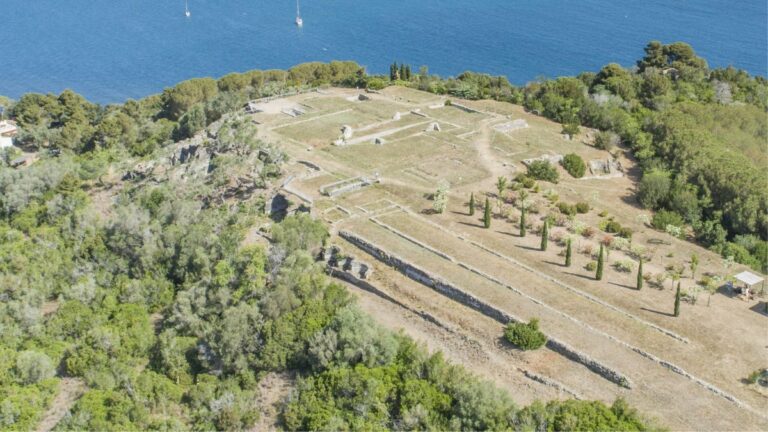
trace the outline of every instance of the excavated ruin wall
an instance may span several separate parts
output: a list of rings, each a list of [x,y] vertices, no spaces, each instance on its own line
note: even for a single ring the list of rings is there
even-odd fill
[[[521,318],[515,317],[484,302],[470,294],[456,287],[392,254],[381,249],[372,243],[356,235],[346,231],[341,231],[338,235],[381,261],[396,268],[410,278],[443,294],[448,297],[480,312],[487,316],[504,324],[511,322],[524,322]],[[559,353],[569,359],[582,364],[589,369],[606,379],[622,387],[631,388],[631,382],[626,376],[600,363],[586,355],[577,351],[568,345],[549,336],[546,346],[550,349]]]

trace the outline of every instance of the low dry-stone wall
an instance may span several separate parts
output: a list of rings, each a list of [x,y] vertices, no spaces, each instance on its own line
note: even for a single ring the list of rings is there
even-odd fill
[[[410,278],[441,293],[446,296],[478,311],[504,324],[511,322],[525,322],[521,319],[490,305],[462,290],[386,251],[356,235],[346,231],[341,231],[338,235],[386,264],[393,266]],[[577,351],[568,345],[548,336],[547,347],[552,350],[559,353],[567,358],[579,363],[606,379],[622,387],[631,388],[631,383],[628,377],[613,369],[604,365],[584,354]]]
[[[327,268],[329,275],[345,281],[357,287],[382,298],[412,313],[430,323],[452,334],[457,334],[455,330],[442,322],[427,312],[421,310],[417,310],[399,301],[390,295],[369,282],[360,278],[353,273],[329,266]],[[552,387],[560,391],[568,394],[575,399],[583,399],[581,395],[566,387],[562,384],[547,377],[519,367],[515,368],[526,377],[541,384]]]
[[[679,374],[738,406],[764,418],[768,417],[732,395],[705,381],[689,373],[678,366],[608,334],[598,330],[567,315],[554,309],[538,300],[524,294],[518,290],[464,263],[457,261],[452,257],[436,250],[421,242],[374,218],[369,219],[376,224],[411,242],[495,283],[499,284],[508,288],[536,303],[556,312],[619,344],[675,373]],[[492,250],[481,244],[453,233],[430,221],[425,221],[444,232],[455,235],[462,240],[466,241],[494,255],[516,264],[547,279],[552,281],[565,288],[583,295],[589,299],[614,309],[630,317],[648,324],[655,329],[685,343],[690,343],[687,339],[668,330],[646,322],[628,313],[565,284],[556,279],[542,273],[518,261]],[[401,209],[414,216],[409,210]],[[559,352],[556,348],[549,347]],[[572,358],[564,353],[568,358]]]

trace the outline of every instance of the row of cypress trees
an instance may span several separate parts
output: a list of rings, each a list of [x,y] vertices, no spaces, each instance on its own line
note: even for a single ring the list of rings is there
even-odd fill
[[[602,243],[600,247],[596,269],[595,280],[602,280],[604,271],[605,261],[605,251],[604,246]],[[545,219],[541,234],[540,251],[546,251],[548,246],[549,228],[549,221]],[[484,208],[483,221],[483,225],[486,230],[491,227],[491,211],[489,199],[486,197]],[[636,279],[636,290],[642,290],[644,284],[643,273],[643,266],[644,262],[641,256],[639,263]],[[570,267],[572,264],[572,239],[568,238],[566,243],[565,262],[565,267]],[[674,309],[674,316],[678,317],[680,312],[681,288],[680,283],[678,282],[675,296]],[[526,210],[524,206],[521,210],[520,225],[520,229],[519,233],[520,237],[525,237],[526,233]],[[469,215],[473,216],[475,213],[476,202],[473,193],[471,193],[469,203]]]

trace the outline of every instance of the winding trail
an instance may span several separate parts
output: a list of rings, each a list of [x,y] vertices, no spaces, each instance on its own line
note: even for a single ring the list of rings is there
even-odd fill
[[[54,428],[69,411],[74,404],[87,389],[85,384],[80,378],[62,378],[59,385],[59,391],[51,403],[50,407],[43,416],[36,429],[36,432],[49,432]]]

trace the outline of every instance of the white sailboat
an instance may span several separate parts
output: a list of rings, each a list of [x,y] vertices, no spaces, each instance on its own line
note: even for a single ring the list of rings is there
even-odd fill
[[[188,4],[188,0],[185,0],[185,15],[186,17],[190,17],[191,16],[191,12],[189,11]]]
[[[303,26],[303,21],[300,15],[300,9],[299,0],[297,0],[297,14],[295,22],[298,27],[299,27]]]

